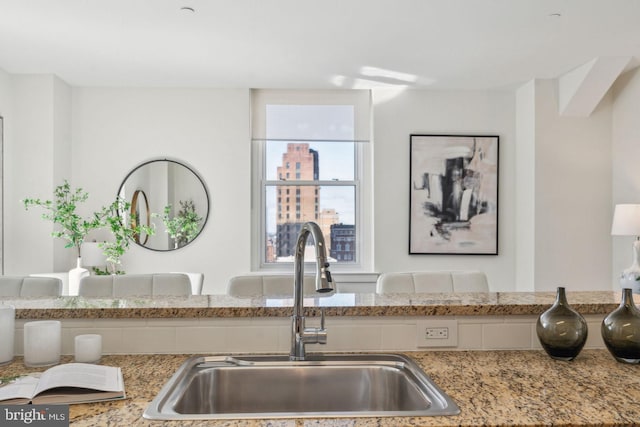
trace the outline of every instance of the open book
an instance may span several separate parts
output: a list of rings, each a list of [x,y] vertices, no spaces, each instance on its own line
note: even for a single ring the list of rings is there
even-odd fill
[[[120,399],[125,399],[124,383],[121,368],[108,366],[80,363],[69,363],[55,366],[41,373],[31,374],[21,377],[10,383],[0,387],[0,404],[68,404],[93,402]]]

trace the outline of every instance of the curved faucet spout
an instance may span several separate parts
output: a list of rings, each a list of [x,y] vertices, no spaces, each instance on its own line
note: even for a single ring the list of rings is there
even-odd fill
[[[304,255],[308,237],[311,233],[314,241],[316,261],[315,287],[317,292],[329,292],[333,290],[332,281],[326,256],[326,247],[324,237],[319,226],[313,222],[305,222],[302,227],[297,239],[294,260],[294,307],[292,319],[292,342],[290,360],[305,360],[305,343],[326,343],[326,331],[323,324],[321,328],[305,328],[303,310]]]

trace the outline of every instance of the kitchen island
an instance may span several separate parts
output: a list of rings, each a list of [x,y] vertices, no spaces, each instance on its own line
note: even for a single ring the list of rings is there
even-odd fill
[[[424,370],[459,406],[461,411],[460,415],[447,417],[282,419],[276,420],[234,420],[175,422],[146,420],[142,418],[143,411],[170,377],[189,355],[118,355],[104,356],[101,364],[123,367],[127,399],[101,403],[70,405],[71,424],[75,426],[201,426],[249,427],[256,426],[300,427],[305,426],[351,427],[380,426],[524,426],[557,425],[589,426],[640,425],[640,365],[619,364],[606,350],[583,350],[575,360],[568,362],[553,360],[542,351],[461,351],[407,352]],[[36,371],[23,365],[22,358],[18,357],[11,364],[0,367],[0,377]],[[71,361],[70,356],[63,356],[63,362]]]

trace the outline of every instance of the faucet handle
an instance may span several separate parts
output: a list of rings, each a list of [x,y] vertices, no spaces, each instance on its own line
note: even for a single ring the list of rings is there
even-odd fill
[[[303,341],[308,344],[326,344],[327,340],[327,332],[325,328],[325,308],[321,306],[320,327],[314,327],[304,328],[302,336]]]
[[[320,327],[316,329],[316,343],[321,344],[326,344],[327,340],[327,331],[325,328],[325,308],[321,306]]]

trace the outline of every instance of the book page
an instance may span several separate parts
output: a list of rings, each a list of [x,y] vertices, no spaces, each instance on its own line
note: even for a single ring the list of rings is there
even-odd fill
[[[11,403],[28,403],[34,395],[39,379],[37,376],[26,375],[28,376],[21,377],[7,384],[0,387],[0,402],[8,404]]]
[[[118,400],[126,398],[124,391],[111,392],[99,391],[89,389],[70,387],[60,387],[47,390],[37,395],[32,401],[33,404],[72,404],[96,402],[100,402],[112,400]]]
[[[104,391],[119,392],[125,391],[120,368],[107,366],[81,363],[67,363],[69,364],[60,365],[53,367],[42,373],[39,383],[35,391],[36,395],[46,390],[59,387],[72,387]]]

